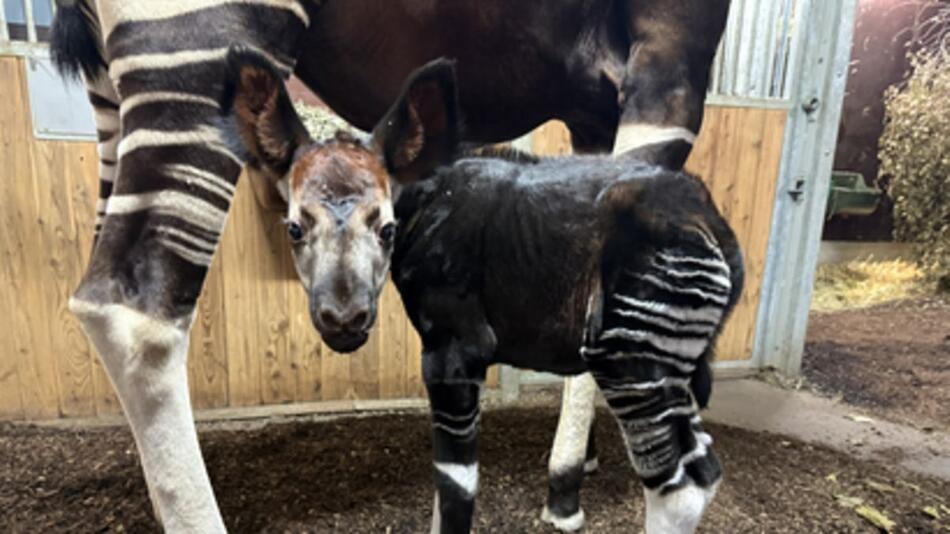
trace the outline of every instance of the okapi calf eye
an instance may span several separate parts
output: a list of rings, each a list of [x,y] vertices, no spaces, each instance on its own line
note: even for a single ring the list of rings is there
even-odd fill
[[[381,241],[385,244],[391,244],[395,236],[396,230],[396,225],[393,223],[388,223],[383,225],[379,232],[379,236]]]
[[[287,223],[287,228],[289,237],[293,243],[299,243],[303,239],[304,233],[303,228],[297,223],[292,221]]]

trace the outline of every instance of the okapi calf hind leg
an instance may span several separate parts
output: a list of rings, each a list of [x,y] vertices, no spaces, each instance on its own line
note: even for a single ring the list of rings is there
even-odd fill
[[[619,260],[605,267],[605,293],[594,293],[585,344],[581,351],[618,423],[632,465],[644,484],[647,534],[694,532],[721,479],[721,466],[711,447],[713,438],[703,430],[698,410],[707,400],[709,388],[708,362],[714,341],[724,319],[734,303],[741,283],[715,240],[701,227],[683,229],[676,246],[659,248],[646,260]]]

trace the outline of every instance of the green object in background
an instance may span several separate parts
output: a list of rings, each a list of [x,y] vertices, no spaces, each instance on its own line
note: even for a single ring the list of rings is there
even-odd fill
[[[848,171],[833,171],[830,184],[830,190],[826,210],[826,220],[830,219],[836,215],[869,215],[875,211],[881,196],[881,191],[876,188],[868,186],[860,173]]]

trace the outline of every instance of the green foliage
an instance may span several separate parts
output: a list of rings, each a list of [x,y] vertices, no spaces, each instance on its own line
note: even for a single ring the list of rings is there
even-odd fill
[[[950,53],[945,48],[932,52],[915,54],[912,58],[912,73],[905,83],[890,87],[885,95],[885,127],[880,142],[881,178],[890,182],[889,193],[895,204],[896,239],[903,241],[914,242],[920,267],[937,281],[942,290],[950,290]]]

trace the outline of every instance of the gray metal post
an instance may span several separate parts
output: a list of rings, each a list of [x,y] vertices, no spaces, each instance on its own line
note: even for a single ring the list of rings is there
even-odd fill
[[[774,367],[793,377],[800,372],[811,296],[840,116],[849,63],[855,13],[857,0],[805,0],[800,4],[795,31],[805,33],[794,38],[790,86],[793,105],[788,119],[766,262],[753,354],[755,364]]]

